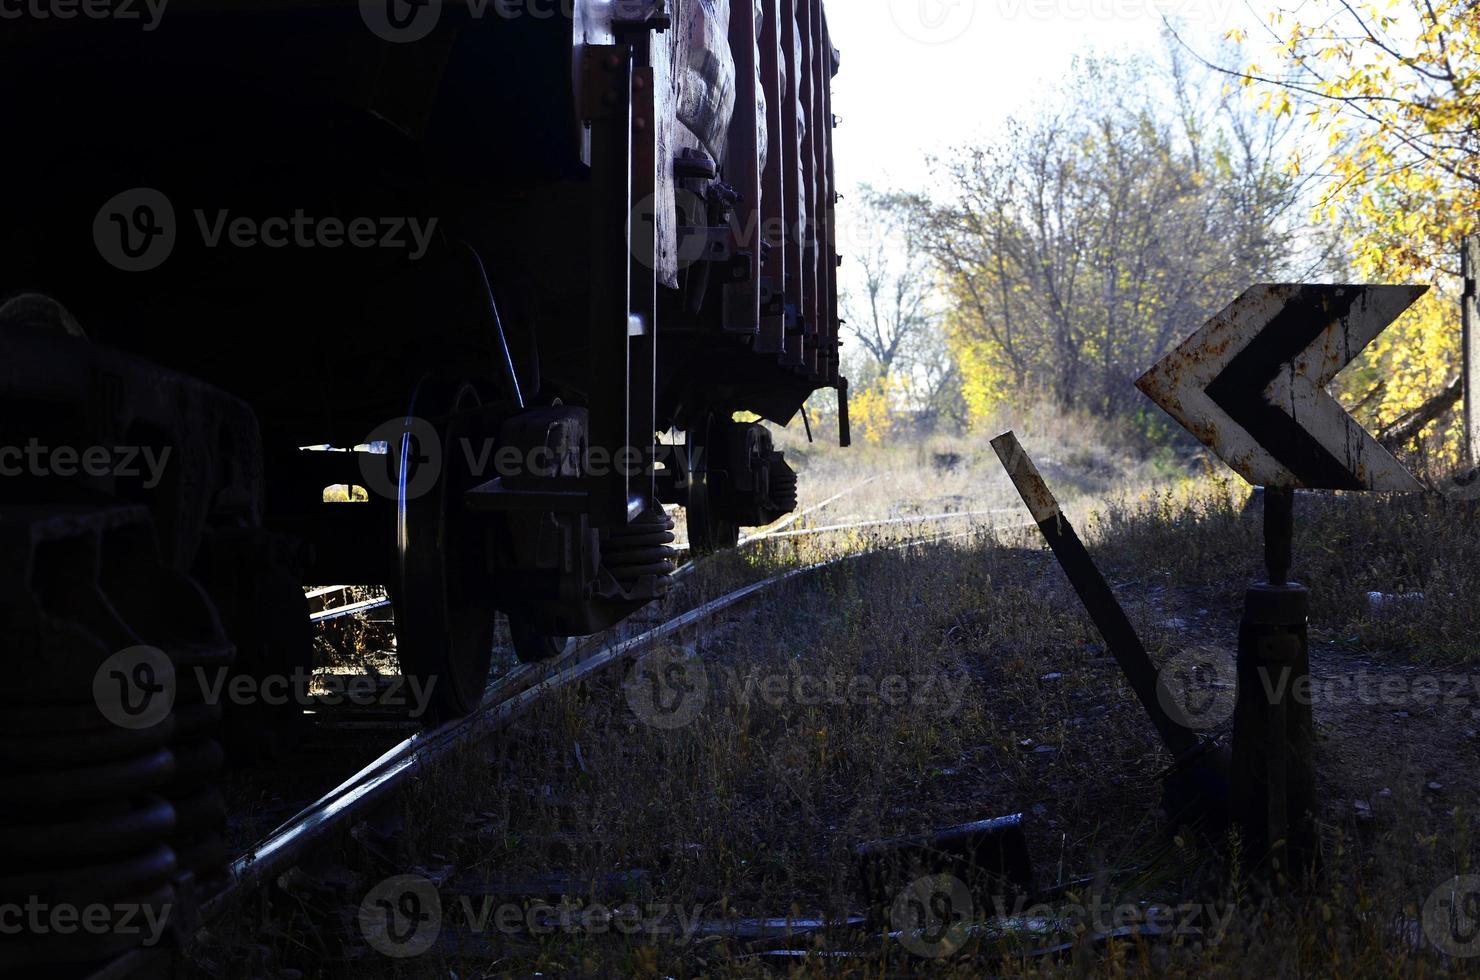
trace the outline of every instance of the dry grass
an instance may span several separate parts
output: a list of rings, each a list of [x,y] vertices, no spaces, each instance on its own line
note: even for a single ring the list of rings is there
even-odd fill
[[[1215,916],[1198,934],[1107,939],[1069,921],[1033,933],[1000,921],[949,957],[922,960],[872,929],[835,930],[794,942],[818,954],[786,967],[802,975],[1446,976],[1480,974],[1480,960],[1441,956],[1419,922],[1426,898],[1449,876],[1473,870],[1477,847],[1469,825],[1478,750],[1461,732],[1468,707],[1395,722],[1386,706],[1319,707],[1322,872],[1292,897],[1271,898],[1225,840],[1172,832],[1159,808],[1159,772],[1169,761],[1056,566],[1031,536],[995,537],[866,556],[771,593],[661,652],[689,684],[702,677],[702,708],[682,725],[661,728],[621,676],[599,678],[542,705],[508,734],[418,780],[389,824],[324,857],[291,899],[278,895],[271,919],[247,919],[265,971],[291,966],[321,975],[486,976],[749,976],[775,973],[736,939],[681,935],[686,920],[862,912],[848,848],[858,842],[1023,811],[1040,889],[1054,913],[1095,897],[1134,908],[1196,906]],[[1476,572],[1474,511],[1462,505],[1346,499],[1299,518],[1297,573],[1316,591],[1312,660],[1322,669],[1473,659],[1469,579]],[[1239,488],[1221,483],[1104,503],[1102,479],[1122,488],[1164,480],[1164,462],[1124,463],[1092,444],[1056,457],[1031,430],[1024,440],[1074,514],[1096,513],[1080,525],[1157,658],[1191,643],[1231,646],[1243,585],[1258,572],[1259,526]],[[1016,504],[984,439],[850,454],[789,448],[814,501],[873,472],[885,475],[816,522]],[[443,944],[416,960],[389,960],[367,950],[352,917],[364,892],[384,876],[410,871],[438,881],[444,912]],[[527,908],[555,888],[579,903],[669,910],[669,934],[617,935],[597,923],[533,935],[521,928],[470,933],[459,896],[488,891],[497,903]],[[792,539],[716,562],[690,579],[681,602],[692,602],[782,569],[857,549],[858,539]],[[1422,591],[1456,601],[1408,604],[1380,617],[1368,612],[1366,591]],[[905,697],[869,704],[859,695],[814,704],[819,686],[877,692],[902,677]],[[911,535],[904,525],[871,533],[872,544]],[[564,887],[539,882],[553,871],[573,877]],[[1443,770],[1444,792],[1428,789],[1435,766]],[[963,457],[948,468],[935,463],[945,452]]]
[[[1480,594],[1480,502],[1434,495],[1389,497],[1357,494],[1299,494],[1297,505],[1292,576],[1312,590],[1312,630],[1321,637],[1426,663],[1472,663],[1480,659],[1480,608],[1468,598]],[[1260,510],[1242,481],[1216,481],[1134,498],[1124,497],[1098,508],[1089,525],[1106,567],[1128,579],[1172,586],[1220,586],[1236,600],[1244,583],[1262,574]],[[1369,602],[1370,592],[1399,597],[1399,601]]]

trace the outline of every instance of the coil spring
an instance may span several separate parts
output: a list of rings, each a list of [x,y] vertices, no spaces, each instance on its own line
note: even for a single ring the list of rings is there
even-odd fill
[[[603,544],[602,561],[609,572],[624,585],[635,582],[647,576],[670,577],[676,568],[677,551],[671,546],[675,539],[673,519],[659,506],[653,506],[629,526],[610,529]]]

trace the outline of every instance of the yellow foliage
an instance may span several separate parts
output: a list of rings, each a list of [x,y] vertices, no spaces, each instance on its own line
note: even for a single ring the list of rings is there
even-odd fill
[[[1360,412],[1370,420],[1390,421],[1413,409],[1442,389],[1458,373],[1460,332],[1454,272],[1461,239],[1480,230],[1480,9],[1473,0],[1392,0],[1382,3],[1323,0],[1300,6],[1298,21],[1291,12],[1277,11],[1269,20],[1282,41],[1278,51],[1288,73],[1269,82],[1276,90],[1264,103],[1269,112],[1284,112],[1292,91],[1312,106],[1307,117],[1329,147],[1328,180],[1317,205],[1317,217],[1340,227],[1352,245],[1356,274],[1364,281],[1431,283],[1439,287],[1389,331],[1339,381],[1350,403],[1364,400]],[[1446,455],[1453,455],[1458,428],[1444,425]]]
[[[963,306],[954,302],[944,324],[947,342],[961,374],[963,396],[966,403],[969,422],[974,425],[982,421],[995,418],[999,407],[1010,402],[1013,390],[1009,368],[1000,348],[969,328],[956,312]]]
[[[866,442],[876,445],[882,444],[888,437],[894,426],[895,416],[893,405],[899,384],[886,374],[868,386],[850,394],[849,403],[852,426],[861,432]]]

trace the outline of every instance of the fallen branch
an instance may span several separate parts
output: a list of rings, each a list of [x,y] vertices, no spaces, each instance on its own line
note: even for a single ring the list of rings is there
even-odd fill
[[[1457,377],[1438,394],[1380,431],[1378,441],[1388,450],[1393,451],[1405,445],[1418,437],[1424,428],[1455,406],[1463,395],[1462,380]]]

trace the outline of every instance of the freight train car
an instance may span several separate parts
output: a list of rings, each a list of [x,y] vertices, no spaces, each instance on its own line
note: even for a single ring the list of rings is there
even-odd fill
[[[796,506],[796,477],[757,418],[785,424],[817,388],[847,388],[839,373],[830,81],[839,68],[821,0],[240,0],[172,0],[171,4],[33,5],[7,13],[0,42],[5,150],[0,159],[0,534],[5,582],[0,599],[12,660],[0,742],[20,781],[0,777],[0,822],[12,828],[76,818],[167,824],[178,863],[205,869],[221,859],[208,775],[220,762],[217,710],[189,681],[191,666],[220,664],[245,677],[291,674],[311,659],[304,583],[388,584],[402,672],[431,682],[439,718],[468,712],[484,692],[500,613],[522,658],[549,657],[571,637],[603,630],[665,593],[674,565],[668,503],[686,506],[689,541],[698,553],[735,544],[738,527],[767,523]],[[162,651],[180,686],[171,718],[122,728],[94,682],[119,682],[117,710],[129,710],[129,685],[154,677],[146,662],[108,673],[109,659],[139,647]],[[259,706],[227,710],[226,731],[246,753],[288,750],[300,711]],[[66,833],[34,832],[28,862],[76,861],[76,826]],[[122,801],[163,779],[176,819],[129,810]],[[97,864],[115,867],[127,833],[99,830]],[[141,857],[139,888],[165,880]]]

